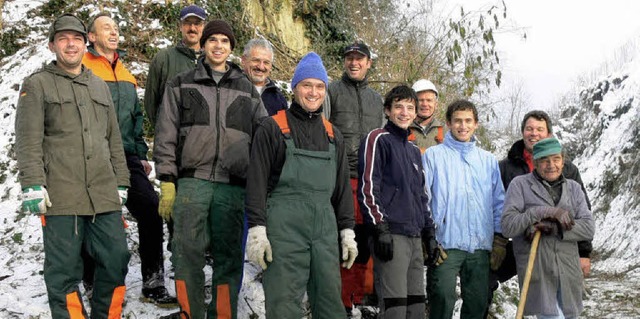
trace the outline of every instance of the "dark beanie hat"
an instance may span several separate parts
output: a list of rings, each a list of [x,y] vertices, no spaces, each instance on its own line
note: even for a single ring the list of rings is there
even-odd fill
[[[214,34],[221,34],[225,35],[229,38],[230,42],[231,50],[233,50],[235,46],[235,37],[233,31],[228,23],[222,20],[216,19],[218,20],[213,20],[206,24],[203,31],[202,36],[200,40],[200,46],[203,47],[205,43],[210,36]]]

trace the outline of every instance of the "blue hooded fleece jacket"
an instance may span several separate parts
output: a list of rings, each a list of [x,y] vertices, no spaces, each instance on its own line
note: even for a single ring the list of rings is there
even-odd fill
[[[477,147],[475,137],[469,142],[461,142],[454,139],[450,132],[446,132],[444,143],[427,149],[422,158],[425,171],[426,188],[429,194],[431,210],[436,227],[436,237],[445,249],[457,249],[472,253],[476,250],[491,250],[494,233],[501,233],[501,218],[505,194],[504,188],[501,180],[498,162],[492,154]]]

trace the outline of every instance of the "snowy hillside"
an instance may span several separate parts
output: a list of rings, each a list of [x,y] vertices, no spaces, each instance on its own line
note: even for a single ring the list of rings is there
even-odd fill
[[[594,240],[593,271],[595,277],[587,280],[587,287],[595,290],[592,299],[602,298],[607,300],[594,300],[598,305],[587,305],[587,311],[595,318],[640,318],[640,307],[637,290],[640,285],[640,242],[637,238],[640,232],[640,150],[640,47],[633,43],[633,55],[613,71],[576,93],[571,103],[562,107],[562,118],[558,135],[569,149],[569,153],[580,170],[591,200],[597,229]]]

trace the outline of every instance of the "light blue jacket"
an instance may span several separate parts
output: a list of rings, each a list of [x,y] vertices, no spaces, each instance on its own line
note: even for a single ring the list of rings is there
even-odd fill
[[[494,233],[501,233],[501,218],[505,193],[501,180],[498,162],[492,154],[477,147],[475,137],[469,142],[460,142],[454,139],[450,132],[446,132],[444,143],[427,149],[422,158],[425,171],[426,186],[429,193],[430,205],[436,227],[436,237],[445,249],[457,249],[472,253],[476,250],[491,250]]]

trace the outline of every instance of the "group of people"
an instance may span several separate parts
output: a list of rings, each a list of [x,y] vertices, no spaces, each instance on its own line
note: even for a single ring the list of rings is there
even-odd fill
[[[160,306],[179,306],[181,310],[165,318],[236,318],[245,257],[263,269],[266,318],[302,318],[302,298],[306,292],[313,318],[345,318],[364,304],[376,303],[380,318],[424,318],[427,304],[431,318],[452,318],[456,298],[456,276],[460,277],[462,292],[462,318],[484,318],[497,283],[518,274],[522,283],[531,239],[537,231],[543,235],[526,313],[543,318],[574,318],[580,315],[583,271],[586,275],[594,225],[578,171],[564,156],[560,142],[551,136],[551,120],[541,110],[527,114],[522,123],[523,140],[516,143],[502,163],[477,145],[478,112],[474,104],[462,99],[447,105],[445,125],[436,119],[439,93],[433,83],[425,79],[392,88],[384,97],[368,86],[367,76],[373,62],[369,46],[357,41],[343,50],[344,74],[330,83],[322,58],[312,51],[301,58],[290,81],[293,94],[291,104],[270,77],[275,52],[268,41],[254,38],[245,45],[240,66],[226,60],[237,45],[232,27],[224,20],[210,20],[203,9],[191,4],[180,11],[181,43],[158,52],[151,63],[145,87],[144,109],[155,130],[153,157],[161,191],[158,197],[147,175],[151,172],[143,130],[144,115],[136,94],[137,81],[122,63],[125,53],[118,49],[119,26],[107,12],[95,15],[87,25],[70,13],[58,17],[49,28],[49,47],[57,59],[26,79],[21,87],[16,117],[16,149],[24,210],[41,216],[45,256],[44,275],[52,318],[120,318],[129,258],[121,206],[125,205],[138,222],[143,298]],[[176,298],[166,290],[163,254],[163,218],[169,226]],[[210,303],[206,305],[204,271],[207,254],[214,259]],[[91,294],[91,315],[87,315],[79,289],[80,281]]]

